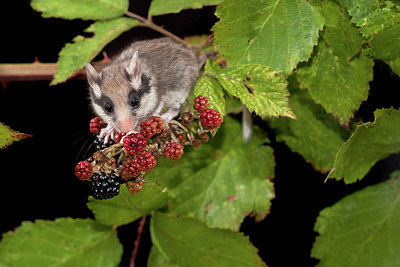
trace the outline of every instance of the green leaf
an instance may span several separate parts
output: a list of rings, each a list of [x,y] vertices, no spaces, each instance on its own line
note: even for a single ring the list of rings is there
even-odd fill
[[[142,191],[137,194],[130,193],[125,186],[121,186],[120,193],[118,196],[111,199],[103,200],[97,200],[91,197],[89,201],[88,206],[93,212],[97,221],[107,225],[123,225],[134,221],[154,210],[161,208],[167,205],[167,200],[166,195],[159,186],[152,184],[144,184]]]
[[[373,60],[362,54],[356,57],[346,65],[342,63],[336,55],[332,46],[328,47],[324,42],[320,42],[317,50],[312,59],[311,64],[304,65],[297,70],[297,77],[300,83],[300,87],[308,90],[310,94],[317,103],[322,105],[327,112],[337,117],[340,123],[343,124],[348,121],[354,116],[353,112],[357,110],[363,101],[367,100],[369,88],[369,83],[373,78]]]
[[[399,77],[400,75],[400,57],[392,60],[387,61],[387,64],[391,67],[392,71],[398,75]]]
[[[30,137],[29,135],[15,131],[1,123],[0,124],[0,149],[3,149],[7,147],[13,143],[20,140],[25,138]]]
[[[76,19],[93,20],[108,19],[122,16],[128,8],[129,2],[128,0],[111,0],[113,1],[105,0],[61,0],[63,1],[55,0],[31,0],[31,7],[37,11],[42,12],[42,16],[46,18],[50,17],[54,17],[66,19]]]
[[[341,0],[341,3],[348,9],[348,13],[352,16],[352,20],[357,26],[361,27],[361,31],[364,37],[370,37],[375,34],[377,34],[381,31],[390,27],[398,23],[398,16],[400,15],[396,6],[392,1],[362,0]]]
[[[201,95],[209,98],[209,108],[217,110],[223,117],[225,114],[225,104],[224,93],[223,89],[216,79],[206,76],[202,76],[196,83],[194,88],[194,92],[195,96]]]
[[[386,1],[352,0],[342,0],[343,4],[348,8],[349,13],[352,17],[353,22],[358,26],[362,28],[360,30],[364,37],[369,39],[368,41],[371,48],[369,52],[375,58],[386,60],[393,60],[400,57],[400,49],[397,48],[400,46],[400,6],[392,1]]]
[[[70,77],[84,67],[85,62],[89,62],[110,42],[124,32],[136,26],[140,25],[140,22],[136,20],[128,18],[119,18],[105,21],[98,21],[94,23],[88,28],[87,27],[86,32],[93,33],[93,37],[88,38],[80,35],[75,37],[72,43],[66,44],[59,54],[59,58],[57,63],[58,68],[51,85],[66,81]]]
[[[258,129],[254,127],[254,135],[252,141],[247,144],[243,144],[241,134],[241,125],[230,117],[226,117],[216,136],[206,144],[196,150],[186,151],[181,160],[175,162],[159,160],[156,168],[149,173],[148,180],[157,182],[168,188],[167,192],[171,200],[169,212],[194,217],[206,222],[208,226],[238,230],[242,221],[248,214],[253,213],[259,221],[267,215],[271,204],[270,201],[274,196],[272,179],[274,175],[274,161],[273,152],[270,147],[262,144],[268,141],[267,137],[261,135]]]
[[[336,154],[347,138],[345,131],[332,116],[328,115],[321,106],[315,103],[305,90],[292,92],[290,99],[291,106],[298,120],[284,118],[270,119],[270,126],[274,129],[277,136],[277,140],[285,142],[292,151],[301,154],[307,162],[311,163],[314,168],[322,172],[328,172],[332,168]]]
[[[302,65],[297,71],[297,77],[300,83],[300,87],[304,89],[308,89],[310,94],[317,103],[322,105],[327,112],[337,117],[340,123],[344,124],[354,116],[353,112],[357,110],[363,101],[367,99],[369,88],[369,83],[373,78],[373,60],[364,55],[364,53],[358,54],[361,49],[363,40],[340,5],[330,2],[324,2],[323,7],[323,12],[326,17],[326,26],[323,32],[323,38],[315,50],[310,62]]]
[[[375,58],[386,60],[390,60],[400,58],[400,22],[392,27],[383,31],[382,31],[375,35],[370,38],[369,43],[371,47],[369,54]],[[397,17],[397,20],[400,21],[400,12]]]
[[[346,13],[342,6],[332,1],[328,2],[323,2],[322,8],[323,14],[326,19],[325,24],[325,28],[323,34],[324,42],[328,44],[332,49],[332,50],[335,55],[343,64],[347,64],[353,57],[361,51],[361,48],[364,41],[362,37],[357,30],[350,21],[350,17]]]
[[[362,124],[358,126],[350,138],[341,148],[337,154],[332,173],[328,176],[331,178],[335,177],[337,180],[344,179],[345,183],[352,183],[363,178],[367,174],[370,169],[376,162],[385,158],[391,154],[400,152],[400,110],[391,109],[382,109],[375,111],[375,121]]]
[[[354,266],[371,267],[380,266],[385,267],[398,266],[400,261],[400,177],[398,177],[376,185],[365,188],[344,198],[331,207],[326,208],[320,213],[315,226],[315,231],[321,235],[317,237],[312,250],[312,257],[320,259],[319,266]]]
[[[246,105],[250,112],[255,112],[262,117],[269,116],[274,117],[281,116],[295,118],[295,116],[289,106],[288,99],[289,93],[287,89],[287,81],[271,68],[269,67],[256,64],[245,64],[223,69],[218,73],[216,77],[224,89],[234,96],[239,98],[242,103]]]
[[[193,219],[182,217],[170,216],[158,213],[151,218],[150,226],[152,242],[162,255],[166,259],[172,264],[180,266],[266,266],[257,254],[257,250],[242,233],[235,233],[228,230],[218,229],[210,229],[205,224]]]
[[[304,61],[310,58],[313,46],[317,44],[319,30],[322,30],[324,22],[324,17],[320,14],[319,9],[314,7],[307,2],[302,0],[277,0],[271,1],[247,0],[223,1],[217,8],[216,14],[220,19],[213,28],[215,39],[215,44],[222,58],[226,60],[229,67],[237,64],[252,63],[256,63],[270,66],[276,70],[286,75],[290,74],[299,62]]]
[[[149,10],[149,14],[154,16],[155,15],[159,15],[171,13],[178,13],[183,10],[186,9],[198,9],[204,7],[202,6],[216,5],[223,1],[221,0],[167,0],[169,1],[161,0],[153,0],[151,3]]]
[[[36,220],[35,223],[29,222],[24,222],[15,231],[11,231],[3,235],[3,238],[0,244],[0,266],[104,266],[117,266],[120,261],[122,253],[122,247],[118,241],[116,230],[88,219],[83,220],[81,219],[59,218],[54,221]]]
[[[152,246],[150,252],[147,263],[147,266],[153,266],[178,267],[178,265],[174,264],[159,251],[156,246]],[[193,264],[192,262],[191,267]]]

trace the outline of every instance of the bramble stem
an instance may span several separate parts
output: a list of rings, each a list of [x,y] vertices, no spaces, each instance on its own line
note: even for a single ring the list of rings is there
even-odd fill
[[[140,241],[146,221],[146,215],[144,215],[139,223],[136,240],[135,240],[134,244],[134,248],[131,255],[130,263],[130,267],[134,267],[135,265],[135,261],[137,254],[140,242]]]
[[[189,46],[189,44],[179,37],[161,27],[153,23],[151,19],[151,16],[149,16],[149,19],[147,19],[132,12],[128,11],[126,11],[125,14],[127,16],[138,20],[144,24],[146,26],[158,32],[175,40],[180,43],[184,44],[185,46]]]

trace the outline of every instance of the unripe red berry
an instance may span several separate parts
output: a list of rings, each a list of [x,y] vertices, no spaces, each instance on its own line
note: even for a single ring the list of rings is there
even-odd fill
[[[169,159],[175,160],[180,159],[183,153],[183,148],[179,143],[173,142],[169,142],[164,149],[164,156]]]
[[[116,134],[114,138],[115,142],[119,143],[121,141],[122,137],[126,135],[126,133],[122,132],[120,132]]]
[[[130,181],[126,182],[126,184],[127,188],[130,193],[135,194],[141,191],[143,186],[143,182],[139,182]]]
[[[75,176],[79,178],[81,180],[90,180],[90,179],[92,176],[93,175],[92,168],[91,164],[87,161],[86,160],[78,163],[75,167]]]
[[[152,116],[146,121],[140,123],[141,130],[141,134],[145,137],[150,137],[156,134],[160,134],[162,131],[164,127],[163,121],[161,117],[156,116]]]
[[[208,100],[208,98],[201,95],[200,95],[195,98],[193,108],[199,112],[201,112],[205,110],[208,106],[209,105]]]
[[[156,164],[156,160],[153,155],[149,152],[142,152],[133,160],[135,160],[136,166],[139,170],[144,171],[146,171],[153,168]]]
[[[222,119],[219,112],[213,109],[207,109],[203,111],[200,116],[201,124],[206,128],[211,130],[216,128],[219,127],[219,126],[222,121]]]
[[[105,127],[106,124],[104,122],[100,117],[95,117],[90,120],[89,129],[89,131],[92,133],[98,133],[101,129]]]
[[[141,171],[137,168],[136,163],[137,162],[133,159],[129,159],[125,161],[122,168],[127,172],[133,177],[137,177],[140,173]]]
[[[134,155],[140,152],[147,146],[147,142],[143,136],[139,133],[131,133],[123,139],[124,147],[125,151],[126,151],[131,154]]]

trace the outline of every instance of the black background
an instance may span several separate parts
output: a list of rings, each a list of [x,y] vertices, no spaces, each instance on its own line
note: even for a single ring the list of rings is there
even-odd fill
[[[53,219],[60,217],[84,218],[93,216],[86,206],[88,190],[86,185],[74,177],[73,170],[76,163],[84,158],[92,137],[88,130],[88,122],[93,115],[88,107],[87,86],[85,81],[71,80],[65,83],[49,87],[49,81],[25,82],[10,82],[6,87],[0,88],[0,121],[16,130],[32,135],[32,137],[16,143],[6,149],[0,151],[0,201],[1,209],[0,232],[4,233],[20,225],[22,220]],[[273,132],[260,122],[270,135],[276,159],[275,197],[270,213],[264,221],[255,223],[253,218],[247,218],[241,228],[259,250],[259,254],[269,266],[312,266],[319,261],[310,258],[310,251],[316,234],[313,230],[315,220],[320,210],[333,204],[343,197],[368,185],[374,184],[388,178],[388,173],[400,167],[400,155],[393,155],[386,160],[379,162],[361,182],[346,186],[341,182],[328,181],[324,183],[325,175],[314,171],[311,165],[304,162],[301,156],[290,152],[286,146],[274,141]],[[91,35],[83,32],[91,23],[90,21],[53,19],[42,19],[40,14],[32,10],[28,1],[8,1],[2,8],[4,14],[1,18],[2,31],[0,59],[0,63],[26,63],[33,62],[36,56],[41,62],[56,62],[61,48],[78,34]],[[377,62],[374,68],[374,80],[370,83],[371,89],[368,101],[363,103],[356,117],[365,121],[373,120],[373,111],[377,108],[394,106],[399,109],[399,102],[394,92],[399,89],[400,81],[383,62]],[[209,29],[218,20],[213,16],[214,8],[209,7],[201,10],[184,11],[179,14],[156,17],[153,21],[180,36],[209,33]],[[107,52],[111,57],[133,40],[158,36],[149,29],[136,28],[122,35],[106,47]],[[119,228],[119,238],[124,245],[123,266],[129,265],[129,260],[136,234],[138,221]],[[137,266],[144,266],[151,246],[147,223],[137,258]],[[130,10],[139,14],[145,16],[150,1],[135,1],[130,6]]]

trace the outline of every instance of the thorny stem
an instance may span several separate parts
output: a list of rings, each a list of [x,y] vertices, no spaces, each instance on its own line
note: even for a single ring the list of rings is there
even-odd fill
[[[141,22],[146,26],[158,32],[175,40],[180,43],[184,44],[185,46],[189,46],[189,44],[179,37],[161,27],[153,23],[151,19],[151,16],[149,16],[149,19],[147,19],[141,16],[129,11],[125,11],[125,15],[132,18],[139,20]]]
[[[146,215],[144,215],[139,223],[136,240],[134,242],[134,248],[131,254],[130,265],[130,267],[134,267],[135,265],[135,261],[137,254],[141,238],[146,221]]]

